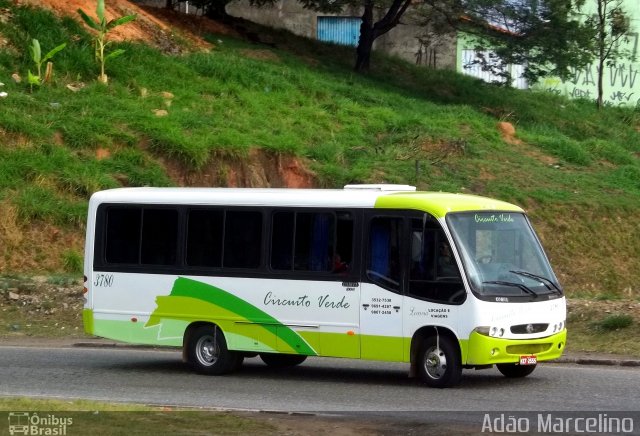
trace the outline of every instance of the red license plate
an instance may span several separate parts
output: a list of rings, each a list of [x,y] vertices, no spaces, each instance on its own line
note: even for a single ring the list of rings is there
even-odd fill
[[[520,356],[520,365],[536,365],[537,363],[537,356],[533,355],[528,355],[530,356]]]

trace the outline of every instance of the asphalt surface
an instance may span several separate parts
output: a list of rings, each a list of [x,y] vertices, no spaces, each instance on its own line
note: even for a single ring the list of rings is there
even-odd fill
[[[311,358],[298,367],[282,370],[267,367],[257,358],[247,360],[239,372],[220,377],[208,377],[195,374],[182,362],[180,351],[118,346],[102,341],[79,341],[83,345],[31,343],[26,346],[0,346],[0,395],[72,398],[194,407],[291,412],[330,413],[372,413],[396,417],[428,411],[535,411],[542,410],[565,411],[640,411],[640,371],[637,360],[612,358],[608,356],[567,356],[561,364],[554,363],[540,364],[531,376],[524,379],[506,379],[494,369],[478,371],[464,370],[461,385],[452,389],[430,389],[407,377],[407,364],[324,358]]]
[[[324,358],[310,358],[300,366],[280,371],[266,366],[258,358],[247,359],[239,372],[220,377],[208,377],[195,374],[182,362],[180,350],[133,346],[105,340],[33,339],[0,340],[0,396],[35,397],[61,399],[83,399],[174,407],[198,410],[228,410],[281,423],[279,433],[304,436],[327,434],[346,436],[369,434],[448,436],[452,434],[481,435],[495,432],[502,433],[510,421],[526,426],[526,432],[584,434],[584,427],[576,427],[575,423],[621,420],[627,423],[624,434],[640,434],[640,360],[628,357],[596,354],[568,354],[558,363],[543,363],[526,379],[506,379],[496,369],[478,371],[464,370],[461,385],[451,389],[430,389],[407,377],[407,364]],[[605,426],[596,434],[613,434]],[[82,423],[86,418],[79,415],[75,419]],[[146,434],[141,428],[136,434]]]

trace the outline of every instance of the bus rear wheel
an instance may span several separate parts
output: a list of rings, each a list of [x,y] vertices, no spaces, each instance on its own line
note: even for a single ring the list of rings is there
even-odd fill
[[[306,360],[307,356],[305,355],[282,354],[270,353],[261,353],[260,357],[265,364],[271,367],[289,367],[298,365],[302,363]]]
[[[461,379],[462,368],[460,356],[457,347],[449,337],[445,336],[436,337],[431,336],[424,339],[419,349],[418,356],[418,370],[422,381],[430,387],[443,388],[455,386]]]
[[[229,351],[223,333],[217,326],[209,325],[203,325],[195,329],[189,336],[186,344],[187,350],[186,351],[187,359],[192,368],[197,372],[208,375],[219,375],[228,373],[238,368],[242,364],[243,357],[240,353]]]
[[[525,377],[532,373],[536,367],[536,365],[528,365],[506,364],[496,364],[497,368],[505,377],[510,378],[520,378]]]

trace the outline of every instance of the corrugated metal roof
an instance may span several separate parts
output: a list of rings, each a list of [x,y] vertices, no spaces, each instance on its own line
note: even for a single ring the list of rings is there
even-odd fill
[[[319,16],[317,19],[317,40],[348,46],[357,46],[360,32],[361,18],[356,17]]]

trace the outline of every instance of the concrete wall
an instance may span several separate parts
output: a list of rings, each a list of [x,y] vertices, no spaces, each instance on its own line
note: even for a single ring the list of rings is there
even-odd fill
[[[408,11],[403,18],[402,23],[386,34],[378,38],[374,44],[374,49],[393,55],[413,63],[432,67],[454,69],[456,68],[455,42],[453,38],[446,38],[427,48],[416,38],[424,33],[424,28],[413,24],[417,21]],[[289,30],[294,34],[316,40],[317,30],[317,17],[330,15],[359,17],[363,14],[360,8],[348,8],[339,14],[333,14],[319,13],[306,9],[296,0],[279,0],[273,5],[258,8],[250,6],[247,0],[236,0],[227,5],[226,10],[230,15],[243,18],[262,25]]]

